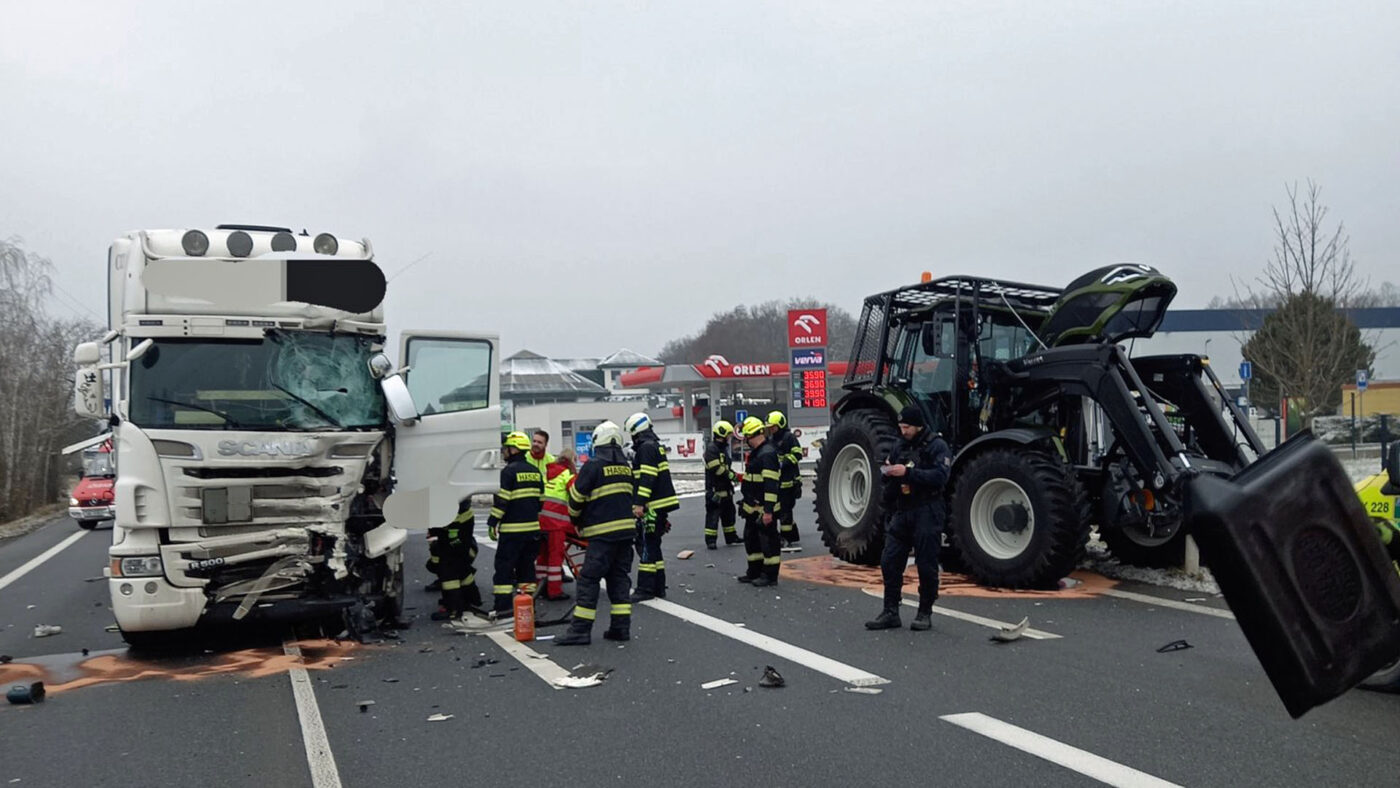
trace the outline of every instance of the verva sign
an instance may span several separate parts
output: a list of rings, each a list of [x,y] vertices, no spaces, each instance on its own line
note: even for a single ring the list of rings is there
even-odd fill
[[[788,326],[789,348],[827,346],[827,309],[795,309],[788,311]]]

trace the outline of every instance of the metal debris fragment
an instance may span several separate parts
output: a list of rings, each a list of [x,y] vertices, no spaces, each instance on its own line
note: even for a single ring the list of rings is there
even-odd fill
[[[708,690],[729,685],[738,684],[739,682],[732,678],[725,678],[704,683],[700,685],[702,689]]]
[[[1010,627],[1003,627],[991,636],[991,640],[998,642],[1012,642],[1021,638],[1024,634],[1028,627],[1028,617],[1024,617],[1019,623]]]

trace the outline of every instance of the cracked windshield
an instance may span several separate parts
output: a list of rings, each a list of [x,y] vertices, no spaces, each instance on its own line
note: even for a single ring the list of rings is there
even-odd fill
[[[131,366],[131,419],[153,428],[275,430],[378,429],[385,423],[382,394],[367,370],[366,362],[371,353],[369,337],[269,331],[264,339],[208,341],[160,339]]]

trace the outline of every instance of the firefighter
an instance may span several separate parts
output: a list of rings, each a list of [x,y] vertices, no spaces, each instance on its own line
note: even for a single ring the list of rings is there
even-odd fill
[[[547,466],[543,498],[539,516],[542,538],[542,548],[536,561],[536,579],[545,584],[545,595],[547,600],[561,600],[569,598],[563,591],[563,565],[567,536],[574,531],[568,511],[567,489],[575,477],[576,470],[573,450],[566,448],[560,452],[556,460]]]
[[[800,495],[799,463],[803,456],[800,442],[788,427],[786,417],[781,411],[773,410],[767,416],[766,429],[779,457],[780,465],[780,520],[779,531],[785,543],[793,549],[799,549],[800,537],[793,519],[796,502]]]
[[[633,473],[623,453],[621,431],[615,423],[605,420],[593,433],[593,453],[568,490],[570,515],[588,544],[583,565],[577,579],[577,600],[569,630],[555,642],[560,646],[585,645],[590,644],[592,625],[596,617],[601,581],[605,581],[610,602],[610,625],[603,635],[608,640],[625,641],[630,639],[631,602],[629,597],[632,542],[635,537],[635,518],[632,511]]]
[[[1392,562],[1400,569],[1400,525],[1393,521],[1385,520],[1372,520]]]
[[[705,468],[705,542],[708,549],[716,549],[719,530],[722,523],[726,545],[743,543],[736,530],[736,514],[733,496],[735,475],[732,466],[729,444],[735,430],[728,421],[719,420],[712,430],[713,439],[706,447],[703,453]]]
[[[456,518],[446,526],[428,529],[434,540],[430,546],[430,567],[436,572],[442,593],[439,609],[430,616],[433,621],[455,620],[469,609],[479,607],[481,603],[480,593],[475,583],[474,561],[478,553],[478,545],[474,536],[475,521],[469,497],[460,501]]]
[[[747,417],[742,424],[739,432],[750,448],[741,488],[743,513],[745,521],[744,539],[747,555],[747,570],[737,581],[758,587],[771,586],[777,583],[781,559],[781,539],[778,532],[778,520],[780,512],[780,464],[775,445],[768,438],[763,421],[755,417]]]
[[[881,470],[884,477],[882,496],[886,511],[891,513],[885,531],[885,544],[881,559],[884,594],[883,610],[876,619],[864,623],[869,630],[900,628],[899,608],[902,597],[903,576],[911,547],[914,551],[919,580],[919,602],[911,630],[931,629],[931,610],[938,596],[939,572],[938,556],[946,515],[944,492],[951,464],[951,452],[943,438],[926,427],[922,412],[913,404],[901,410],[898,423],[901,437],[893,457],[886,458]]]
[[[632,602],[665,597],[666,585],[664,556],[661,551],[662,538],[670,530],[669,513],[680,507],[672,482],[665,447],[656,435],[649,418],[645,413],[637,412],[626,418],[625,426],[632,438],[634,482],[633,514],[637,519],[638,537],[642,544],[636,589],[632,596]]]
[[[502,451],[507,463],[500,476],[500,489],[495,495],[487,522],[489,536],[497,541],[493,580],[494,612],[497,616],[511,615],[512,596],[517,589],[532,593],[534,589],[534,562],[539,549],[540,533],[539,513],[543,491],[544,475],[525,459],[530,449],[530,439],[522,432],[516,431],[507,435]]]

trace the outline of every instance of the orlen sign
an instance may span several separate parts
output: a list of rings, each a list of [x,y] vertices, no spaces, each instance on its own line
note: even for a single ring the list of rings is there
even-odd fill
[[[732,364],[723,356],[716,353],[707,358],[705,362],[695,366],[696,370],[706,378],[725,377],[767,377],[773,375],[772,364]]]
[[[789,347],[825,346],[827,342],[827,309],[795,309],[788,311],[788,327]]]

